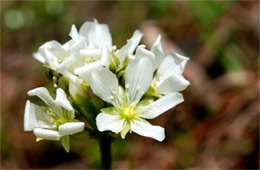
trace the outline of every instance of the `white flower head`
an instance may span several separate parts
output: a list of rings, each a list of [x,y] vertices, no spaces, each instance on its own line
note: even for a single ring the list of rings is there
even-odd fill
[[[149,58],[145,57],[138,57],[130,62],[125,73],[125,90],[120,86],[117,77],[112,72],[105,68],[101,67],[92,73],[90,84],[91,88],[95,94],[105,101],[112,104],[114,107],[102,109],[100,114],[96,118],[97,127],[99,131],[106,131],[108,130],[116,133],[120,133],[123,139],[127,133],[132,131],[140,135],[153,138],[159,141],[163,141],[165,137],[164,128],[152,125],[144,119],[152,119],[160,115],[183,101],[183,96],[179,93],[173,93],[165,96],[153,102],[152,100],[144,100],[140,101],[142,97],[149,87],[152,82],[153,76],[153,64]]]
[[[134,132],[140,135],[153,138],[159,141],[164,140],[165,136],[164,128],[152,125],[146,120],[155,118],[183,101],[183,97],[179,92],[187,87],[191,83],[182,76],[188,58],[178,54],[172,54],[165,57],[161,43],[161,35],[156,39],[150,50],[147,50],[143,44],[139,45],[143,34],[137,29],[132,36],[122,48],[118,49],[112,45],[112,40],[108,25],[104,24],[99,24],[96,19],[92,22],[85,22],[78,31],[75,25],[72,25],[69,35],[72,38],[67,42],[63,44],[56,41],[51,41],[47,42],[40,47],[37,53],[33,57],[55,72],[57,72],[65,77],[64,87],[68,86],[68,91],[74,103],[80,107],[88,107],[84,105],[89,102],[88,87],[90,86],[94,94],[106,102],[112,104],[113,107],[103,108],[96,118],[97,127],[99,131],[111,131],[115,133],[119,133],[123,139],[128,132]],[[46,103],[47,107],[40,106],[27,101],[26,103],[24,119],[24,131],[33,131],[39,141],[40,139],[57,140],[61,140],[64,147],[67,151],[68,140],[68,136],[83,131],[85,126],[83,122],[79,122],[75,120],[74,109],[67,98],[66,94],[62,89],[58,88],[56,92],[56,98],[54,100],[46,88],[41,87],[32,90],[27,93],[31,96],[37,96]],[[54,77],[54,79],[63,82]]]
[[[80,132],[84,130],[84,122],[76,122],[75,119],[74,110],[67,98],[66,94],[61,88],[57,89],[56,94],[56,99],[54,100],[46,88],[42,87],[28,91],[28,95],[32,96],[36,96],[40,98],[48,107],[42,107],[32,103],[28,100],[26,103],[24,117],[24,131],[33,131],[38,140],[44,139],[49,140],[60,140],[63,136],[67,135],[71,135]]]

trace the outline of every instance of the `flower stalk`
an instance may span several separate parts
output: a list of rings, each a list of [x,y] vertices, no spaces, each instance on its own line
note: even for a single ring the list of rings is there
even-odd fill
[[[112,149],[111,140],[111,136],[106,132],[102,132],[104,133],[100,133],[99,141],[100,151],[102,165],[102,169],[111,169],[112,154],[111,149]]]

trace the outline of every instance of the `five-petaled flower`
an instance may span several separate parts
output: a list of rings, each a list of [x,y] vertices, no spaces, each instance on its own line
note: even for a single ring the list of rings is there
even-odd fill
[[[164,129],[159,126],[154,126],[144,119],[152,119],[160,115],[183,101],[183,98],[181,94],[176,92],[165,96],[155,101],[151,100],[141,100],[141,99],[152,83],[153,74],[152,63],[149,58],[145,57],[137,56],[137,58],[131,61],[126,69],[125,76],[125,90],[119,85],[117,77],[109,70],[101,67],[92,73],[90,84],[92,89],[95,94],[105,101],[112,104],[114,106],[100,110],[103,111],[97,116],[96,120],[97,126],[100,131],[104,131],[109,130],[116,133],[120,133],[123,139],[128,132],[128,131],[132,131],[140,135],[153,138],[159,141],[164,140],[165,136]]]
[[[74,110],[67,98],[65,93],[61,88],[57,89],[56,94],[56,99],[54,100],[45,87],[41,87],[28,91],[29,96],[36,96],[40,98],[48,106],[39,106],[30,102],[29,100],[26,102],[24,118],[24,131],[33,131],[38,140],[46,139],[47,140],[60,140],[63,136],[76,134],[77,133],[83,131],[85,126],[84,122],[80,122],[75,119]]]

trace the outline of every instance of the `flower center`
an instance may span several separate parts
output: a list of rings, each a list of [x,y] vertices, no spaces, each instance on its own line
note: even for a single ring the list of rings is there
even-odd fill
[[[51,120],[49,120],[53,123],[56,123],[57,127],[58,126],[65,123],[70,121],[72,119],[71,114],[71,112],[62,108],[55,108],[54,110],[49,108],[46,111],[46,112],[51,118]]]
[[[126,119],[129,120],[134,119],[137,114],[135,108],[130,106],[126,106],[128,107],[124,107],[120,109],[120,113],[121,117]]]

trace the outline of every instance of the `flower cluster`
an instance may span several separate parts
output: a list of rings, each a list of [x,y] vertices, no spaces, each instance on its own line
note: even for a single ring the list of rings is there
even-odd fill
[[[83,131],[86,124],[95,130],[102,131],[110,131],[120,135],[123,139],[128,132],[134,132],[140,135],[153,138],[159,141],[164,140],[165,136],[164,128],[152,125],[146,120],[155,118],[183,101],[183,97],[179,92],[185,89],[191,83],[182,76],[188,58],[176,53],[165,56],[161,44],[161,38],[160,34],[149,51],[143,44],[139,45],[143,34],[137,29],[132,36],[123,47],[118,50],[116,46],[112,46],[112,39],[107,25],[100,24],[95,20],[92,22],[85,22],[78,31],[74,25],[73,25],[69,34],[72,39],[62,45],[56,41],[49,41],[42,45],[34,55],[34,58],[43,64],[49,72],[53,81],[56,92],[56,97],[55,101],[46,88],[42,87],[34,89],[27,93],[31,96],[36,96],[43,100],[45,105],[39,106],[28,101],[26,103],[24,119],[24,127],[25,131],[33,131],[38,139],[58,140],[63,138],[66,143],[67,136]],[[98,113],[91,113],[89,102],[97,109]],[[75,111],[83,114],[86,122],[80,122],[80,114],[75,114]],[[79,117],[79,121],[74,117]]]

